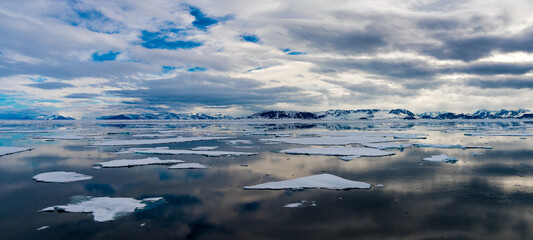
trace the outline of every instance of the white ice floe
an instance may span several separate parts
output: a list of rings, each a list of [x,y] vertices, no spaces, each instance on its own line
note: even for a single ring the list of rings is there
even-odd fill
[[[370,148],[346,147],[325,147],[321,148],[298,148],[282,150],[282,153],[294,154],[317,155],[340,156],[351,156],[370,157],[385,156],[394,155],[394,152],[384,151],[378,149]]]
[[[143,137],[156,138],[160,138],[164,137],[169,138],[174,137],[177,135],[161,134],[135,134],[137,135],[133,135],[133,137]]]
[[[192,150],[197,151],[200,151],[213,150],[218,148],[218,146],[200,146],[196,147],[190,149]]]
[[[80,140],[85,138],[83,136],[75,135],[56,135],[54,136],[40,136],[34,137],[35,139],[52,140]]]
[[[383,184],[375,184],[374,187],[379,188],[383,188],[386,186]]]
[[[179,155],[183,154],[200,155],[212,157],[227,156],[245,156],[256,155],[256,152],[244,152],[222,151],[200,151],[186,150],[170,149],[167,147],[159,147],[157,148],[134,148],[124,149],[118,154],[125,153],[151,154],[170,155]]]
[[[413,145],[420,148],[420,147],[431,148],[462,148],[462,146],[458,144],[455,145],[451,144],[435,144],[417,143],[413,144]]]
[[[230,144],[236,145],[239,144],[251,144],[253,143],[249,140],[228,140],[227,143]]]
[[[111,146],[132,145],[144,145],[159,144],[174,143],[178,143],[196,141],[218,140],[223,139],[228,139],[232,137],[176,137],[178,138],[155,139],[141,139],[119,140],[114,140],[103,142],[93,144],[99,146]]]
[[[426,161],[439,162],[454,163],[458,161],[459,160],[455,157],[450,157],[445,154],[439,154],[441,155],[436,155],[429,157],[424,158],[423,160]]]
[[[40,231],[46,229],[47,229],[51,226],[42,226],[38,228],[37,227],[36,231]]]
[[[106,162],[102,162],[95,164],[94,163],[94,167],[99,168],[106,168],[127,167],[137,166],[148,165],[169,165],[178,163],[182,163],[185,161],[179,160],[160,160],[159,158],[155,157],[148,157],[150,158],[140,159],[128,159],[114,160]]]
[[[269,190],[292,189],[296,190],[301,189],[325,189],[338,190],[358,188],[368,189],[372,186],[369,184],[364,182],[354,181],[342,178],[334,175],[328,174],[320,174],[304,177],[289,180],[274,182],[269,182],[261,184],[250,186],[242,187],[246,190]]]
[[[412,144],[406,143],[364,143],[360,145],[362,145],[366,147],[381,149],[381,150],[388,149],[400,149],[409,148],[413,146]]]
[[[198,163],[178,163],[180,164],[176,164],[169,167],[169,169],[202,169],[209,168],[209,166]]]
[[[62,183],[78,181],[87,180],[92,179],[92,176],[90,176],[74,172],[56,171],[54,172],[49,172],[38,174],[33,177],[34,180],[39,182],[58,183]]]
[[[527,132],[469,132],[471,133],[466,133],[463,135],[468,136],[518,136],[522,137],[527,136],[533,136],[533,133]]]
[[[350,161],[356,158],[360,158],[362,156],[356,155],[352,155],[348,156],[344,156],[340,157],[341,160],[346,161]]]
[[[260,139],[260,141],[269,142],[280,142],[292,144],[313,145],[340,145],[369,143],[392,142],[397,142],[397,139],[390,139],[382,137],[378,137],[368,136],[363,135],[363,136],[356,135],[354,136],[330,137],[329,136],[325,137],[319,137],[297,138],[280,138]]]
[[[471,145],[469,146],[462,146],[463,149],[493,149],[493,147],[491,146],[477,146]]]
[[[316,201],[313,201],[309,202],[305,200],[302,200],[294,203],[291,203],[283,205],[283,207],[288,208],[308,207],[315,207],[317,206],[315,202]]]
[[[0,146],[0,156],[17,153],[27,151],[33,150],[31,148],[19,147],[10,147]]]
[[[164,199],[162,197],[156,198],[150,198],[139,200],[131,198],[119,198],[101,197],[81,196],[77,196],[71,198],[71,203],[64,205],[58,205],[42,209],[41,212],[55,212],[53,211],[64,212],[91,213],[94,218],[94,221],[101,222],[111,221],[123,216],[145,208],[150,204],[162,203]]]

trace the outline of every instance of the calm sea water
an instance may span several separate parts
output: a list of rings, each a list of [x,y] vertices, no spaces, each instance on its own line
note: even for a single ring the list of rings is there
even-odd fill
[[[496,121],[487,122],[401,121],[381,122],[365,121],[343,122],[141,122],[0,122],[0,146],[31,146],[34,150],[0,157],[0,239],[533,239],[533,137],[465,136],[464,133],[474,131],[533,131],[531,123]],[[494,146],[491,150],[477,149],[408,148],[392,156],[358,158],[347,162],[333,156],[288,155],[278,151],[303,145],[291,144],[266,144],[258,139],[275,136],[249,134],[267,132],[299,133],[305,131],[374,131],[428,134],[427,139],[412,139],[409,143],[432,143]],[[178,159],[210,165],[210,169],[169,169],[165,166],[141,166],[128,168],[92,169],[94,163],[118,159],[140,159],[148,156],[136,154],[117,155],[112,153],[129,146],[95,147],[93,143],[114,139],[137,139],[134,134],[148,134],[166,130],[179,130],[178,136],[228,136],[241,140],[251,140],[252,144],[233,144],[220,140],[141,146],[134,147],[168,146],[172,149],[188,149],[199,146],[218,146],[218,150],[257,152],[255,156],[227,157],[210,157],[187,155],[156,155],[162,159]],[[90,214],[74,213],[43,213],[37,211],[49,206],[66,204],[76,195],[142,198],[163,196],[167,202],[156,208],[127,215],[110,222],[95,222]],[[348,179],[376,184],[385,184],[385,188],[357,189],[343,191],[314,189],[299,191],[243,190],[243,186],[307,176],[326,172]],[[31,180],[34,175],[50,171],[73,171],[93,176],[91,180],[59,184],[41,183]],[[67,140],[45,141],[36,137],[81,133],[95,134],[82,140]],[[443,153],[460,159],[456,164],[421,161],[426,157]],[[314,201],[317,205],[291,209],[282,206],[303,200]],[[35,230],[44,225],[51,227],[40,231]],[[474,152],[484,153],[473,157]]]

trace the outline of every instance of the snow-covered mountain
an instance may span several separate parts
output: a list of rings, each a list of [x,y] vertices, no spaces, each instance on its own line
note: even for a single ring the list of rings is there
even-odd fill
[[[0,115],[0,120],[75,120],[74,118],[66,116],[58,115],[38,115],[19,113],[3,113],[1,114]]]
[[[232,117],[225,115],[220,114],[210,115],[199,113],[159,113],[155,114],[149,113],[144,113],[142,114],[121,114],[119,115],[103,116],[96,119],[101,120],[198,120],[221,119],[233,119]]]

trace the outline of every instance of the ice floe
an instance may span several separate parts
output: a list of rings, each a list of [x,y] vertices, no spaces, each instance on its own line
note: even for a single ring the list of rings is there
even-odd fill
[[[463,149],[493,149],[493,147],[491,146],[478,146],[470,145],[468,146],[462,146]]]
[[[40,211],[43,212],[55,212],[53,211],[64,212],[91,213],[95,221],[102,222],[111,221],[123,216],[145,208],[150,205],[163,203],[164,199],[162,197],[154,198],[148,198],[140,200],[129,198],[92,197],[90,196],[76,196],[71,198],[71,203],[64,205],[58,205],[45,208]]]
[[[350,161],[356,158],[360,158],[362,156],[356,155],[351,155],[347,156],[343,156],[339,158],[342,160],[345,161]]]
[[[35,230],[38,231],[44,230],[49,228],[51,226],[42,226],[38,228]]]
[[[236,145],[239,144],[252,144],[251,140],[228,140],[227,143],[230,144]]]
[[[291,189],[295,190],[302,189],[325,189],[338,190],[358,188],[363,189],[368,189],[372,186],[368,183],[350,180],[339,177],[334,175],[328,174],[319,174],[310,176],[293,179],[289,180],[273,182],[269,182],[261,184],[250,186],[246,186],[242,189],[249,190],[272,190]]]
[[[280,142],[292,144],[313,145],[340,145],[369,143],[392,142],[397,142],[399,139],[389,139],[382,137],[377,137],[361,136],[356,135],[356,136],[328,137],[318,137],[296,138],[278,138],[264,139],[260,139],[260,141],[269,142]]]
[[[458,144],[452,145],[454,144],[436,144],[418,143],[413,144],[413,145],[420,148],[424,147],[425,148],[458,148],[462,148],[462,146]]]
[[[80,140],[85,138],[83,136],[75,135],[57,135],[55,136],[40,136],[34,137],[35,139],[52,140]]]
[[[74,172],[56,171],[54,172],[49,172],[38,174],[33,177],[34,180],[40,182],[57,183],[61,183],[79,181],[92,179],[92,176],[90,176]]]
[[[383,188],[386,186],[383,184],[375,184],[374,187],[379,188]]]
[[[466,133],[463,135],[468,136],[521,136],[519,137],[528,136],[533,136],[533,133],[527,132],[469,132],[471,133]]]
[[[294,203],[291,203],[283,205],[283,207],[288,208],[308,207],[315,207],[317,206],[315,202],[316,201],[313,201],[309,202],[305,200],[302,200]]]
[[[209,166],[198,163],[178,163],[180,164],[176,164],[169,167],[171,169],[202,169],[209,168]]]
[[[325,147],[321,148],[298,148],[288,149],[279,151],[283,153],[294,154],[317,155],[340,156],[351,156],[370,157],[385,156],[394,155],[394,152],[384,151],[378,149],[370,148],[348,147]]]
[[[441,155],[436,155],[429,157],[424,158],[423,160],[426,161],[438,162],[453,163],[457,162],[459,160],[455,157],[450,157],[445,154],[439,154]]]
[[[97,143],[93,145],[100,146],[111,146],[132,145],[146,145],[159,144],[174,143],[178,143],[196,141],[218,140],[223,139],[228,139],[232,137],[176,137],[178,138],[155,139],[142,139],[120,140],[114,140]]]
[[[213,150],[218,148],[218,146],[200,146],[196,147],[190,149],[192,150],[197,151],[200,151]]]
[[[117,154],[128,153],[149,154],[172,155],[188,154],[195,155],[200,155],[212,157],[227,156],[245,156],[256,155],[256,152],[244,152],[222,151],[200,151],[188,150],[170,149],[167,147],[159,147],[155,148],[134,148],[124,149]]]
[[[125,167],[129,167],[147,165],[169,165],[178,163],[182,163],[185,161],[179,160],[160,160],[159,158],[155,157],[148,157],[150,158],[140,159],[126,159],[114,160],[106,162],[102,162],[95,164],[94,165],[95,168],[108,168]]]
[[[478,152],[474,152],[470,155],[475,156],[481,155],[484,153]]]
[[[0,156],[17,153],[21,152],[28,151],[32,150],[32,148],[18,147],[10,147],[0,146]]]
[[[389,149],[400,149],[409,148],[413,146],[412,144],[406,143],[363,143],[362,146],[373,148],[382,149],[380,150]]]

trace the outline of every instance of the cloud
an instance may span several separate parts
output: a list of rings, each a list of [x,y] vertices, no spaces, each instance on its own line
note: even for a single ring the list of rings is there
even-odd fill
[[[85,93],[73,93],[65,96],[63,97],[65,98],[82,99],[89,99],[101,96],[99,94]]]
[[[70,88],[74,87],[74,85],[68,83],[58,82],[44,82],[40,83],[26,84],[26,86],[42,89],[47,90],[53,90],[57,89]]]
[[[478,87],[482,89],[533,89],[533,78],[528,78],[530,79],[503,79],[491,80],[473,79],[466,81],[466,85],[471,86]]]

